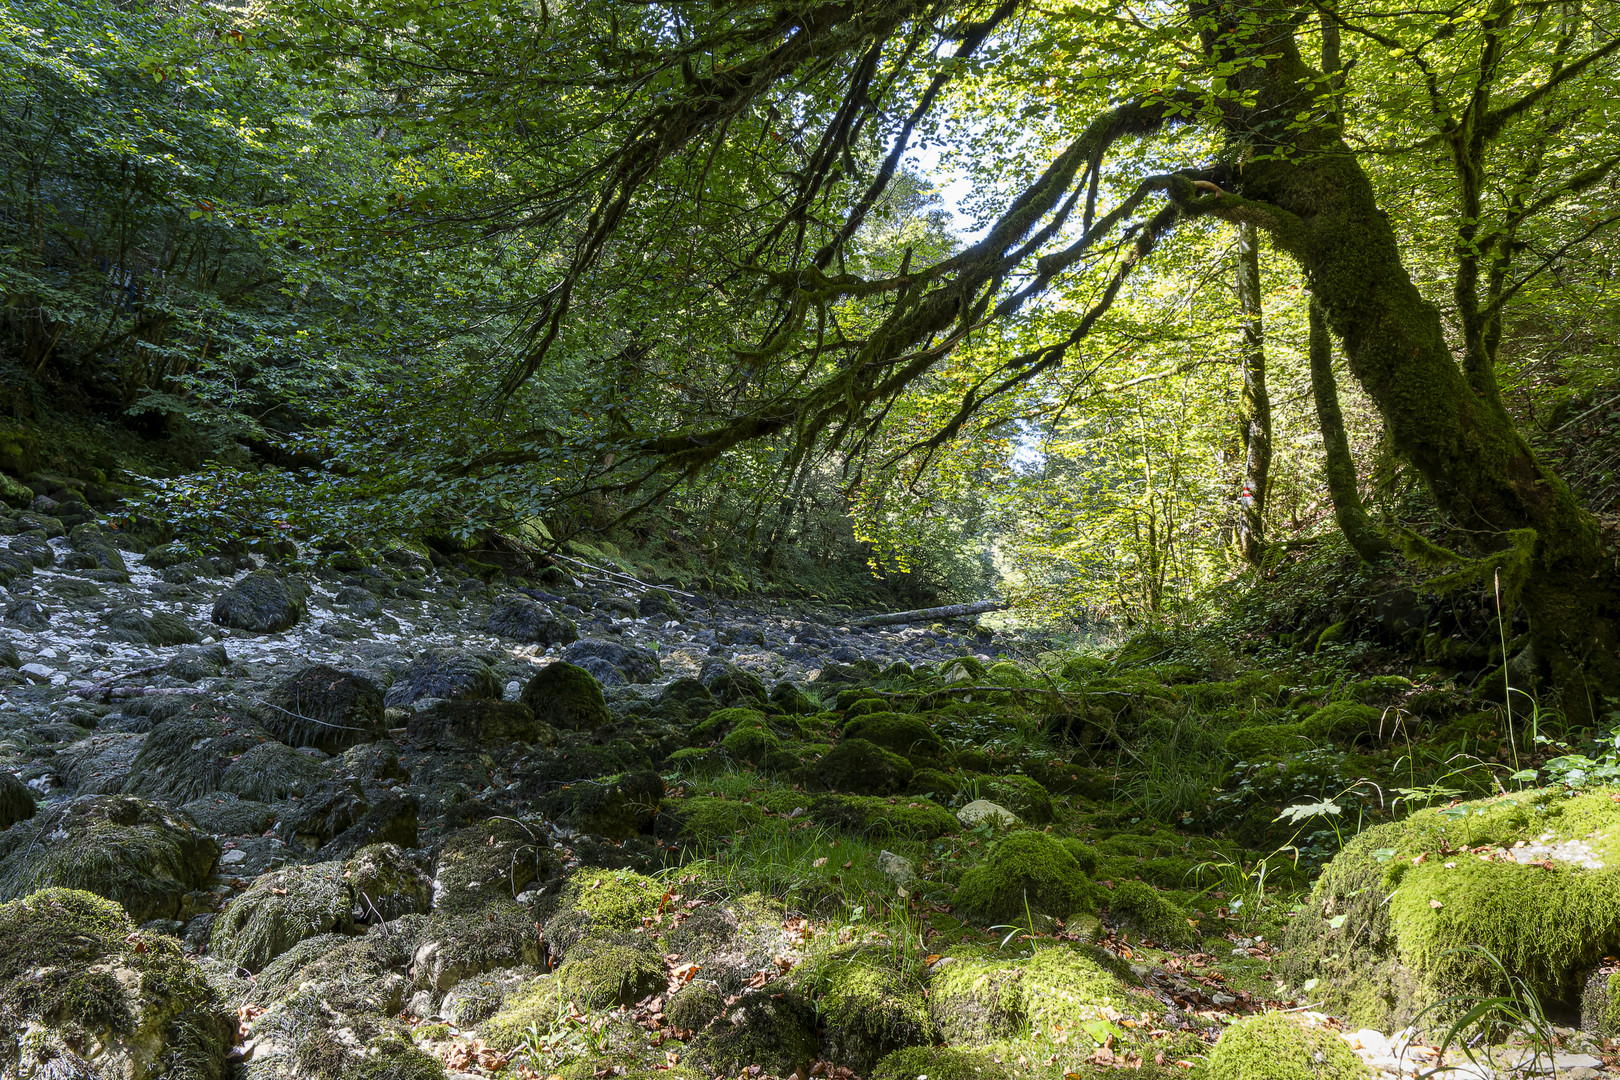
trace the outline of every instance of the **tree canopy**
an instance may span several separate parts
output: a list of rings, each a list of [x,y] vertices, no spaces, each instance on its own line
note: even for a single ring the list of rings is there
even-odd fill
[[[554,537],[594,498],[621,519],[707,489],[751,510],[767,534],[793,531],[792,495],[810,476],[843,490],[860,535],[902,563],[930,537],[996,528],[1010,582],[1050,605],[1161,612],[1247,561],[1339,522],[1370,558],[1392,548],[1503,588],[1530,610],[1542,666],[1561,678],[1584,664],[1616,677],[1616,572],[1595,520],[1525,439],[1531,404],[1601,385],[1614,360],[1613,232],[1620,151],[1620,38],[1612,10],[1572,2],[1112,4],[893,0],[881,4],[499,0],[385,6],[281,0],[256,11],[51,3],[8,8],[5,21],[6,325],[19,388],[91,379],[124,410],[187,419],[233,446],[169,485],[171,505],[254,534],[295,527],[335,541],[379,529],[456,532],[513,522]],[[1445,528],[1424,539],[1361,504],[1420,479]],[[951,175],[968,194],[953,214],[937,189]]]

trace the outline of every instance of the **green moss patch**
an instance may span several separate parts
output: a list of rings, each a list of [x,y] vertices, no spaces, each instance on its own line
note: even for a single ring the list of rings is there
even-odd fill
[[[820,796],[811,804],[810,815],[813,821],[873,836],[897,836],[910,838],[933,839],[960,830],[960,824],[948,810],[927,799],[884,798],[835,795]]]
[[[895,752],[913,761],[936,761],[943,756],[944,746],[939,737],[925,721],[917,716],[885,711],[878,711],[859,716],[847,723],[843,731],[846,738],[863,739]]]
[[[1073,854],[1058,841],[1043,833],[1030,831],[1013,832],[992,847],[985,861],[964,873],[953,903],[957,913],[965,918],[989,924],[1016,924],[1030,913],[1064,918],[1075,912],[1094,912],[1099,891],[1086,875]]]
[[[1330,1030],[1307,1026],[1281,1013],[1269,1013],[1237,1022],[1225,1031],[1207,1063],[1208,1080],[1360,1080],[1372,1075],[1346,1043]]]
[[[524,687],[520,700],[532,710],[536,719],[555,728],[567,730],[590,730],[612,721],[600,685],[586,669],[560,661],[541,669]]]
[[[838,743],[811,768],[812,776],[822,786],[832,790],[864,795],[884,795],[903,790],[912,780],[914,768],[904,757],[866,740],[858,738],[845,738]]]
[[[1123,881],[1117,883],[1108,897],[1109,914],[1117,921],[1136,930],[1139,935],[1162,945],[1182,947],[1196,943],[1197,935],[1184,910],[1149,886],[1139,881]]]
[[[1620,807],[1609,787],[1573,795],[1553,789],[1516,793],[1451,807],[1421,810],[1407,820],[1361,832],[1322,872],[1305,913],[1291,924],[1285,944],[1285,976],[1296,984],[1315,977],[1331,1008],[1359,1024],[1403,1026],[1443,998],[1504,991],[1494,958],[1546,1001],[1574,1004],[1581,979],[1606,955],[1620,951]],[[1425,1018],[1426,1025],[1443,1025],[1448,1011],[1439,1008]]]
[[[933,1042],[934,1029],[918,982],[883,954],[854,950],[846,950],[818,957],[806,965],[801,975],[805,985],[818,999],[827,1056],[864,1074],[895,1049]]]
[[[0,1050],[0,1072],[8,1076],[53,1075],[68,1054],[84,1057],[91,1069],[107,1068],[140,1080],[163,1073],[186,1080],[218,1077],[235,1028],[197,968],[182,956],[178,942],[163,936],[137,932],[120,905],[82,891],[52,888],[0,906]]]

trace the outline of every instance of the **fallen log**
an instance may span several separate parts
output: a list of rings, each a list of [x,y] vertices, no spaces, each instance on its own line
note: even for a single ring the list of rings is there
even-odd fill
[[[986,600],[975,602],[878,615],[852,621],[851,626],[866,627],[910,623],[967,616],[1008,609],[1012,604],[1001,600]]]

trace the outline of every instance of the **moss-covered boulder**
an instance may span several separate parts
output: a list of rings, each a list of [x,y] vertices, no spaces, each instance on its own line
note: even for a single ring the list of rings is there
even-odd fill
[[[210,933],[210,953],[254,973],[300,942],[323,934],[351,932],[356,924],[355,897],[340,863],[324,863],[307,866],[288,867],[259,877],[248,889],[236,897],[214,921]]]
[[[1331,1030],[1313,1026],[1286,1014],[1273,1012],[1239,1021],[1226,1029],[1208,1060],[1206,1075],[1212,1080],[1370,1080],[1372,1074],[1343,1040]]]
[[[656,912],[665,890],[658,881],[632,871],[577,871],[562,885],[542,898],[537,909],[544,922],[548,946],[555,953],[566,954],[569,948],[583,939],[584,932],[640,930],[645,920]],[[557,931],[565,922],[572,928],[571,935]]]
[[[521,702],[478,700],[439,700],[413,714],[408,726],[408,737],[418,748],[448,750],[479,750],[498,747],[514,742],[545,746],[557,745],[557,731],[536,718],[531,708]]]
[[[272,741],[270,735],[252,721],[239,717],[205,717],[183,716],[158,722],[147,735],[131,764],[123,791],[146,798],[183,804],[222,788],[227,773],[240,758],[262,743]],[[235,792],[246,797],[264,797],[245,788]]]
[[[1620,790],[1608,787],[1573,793],[1559,789],[1539,789],[1414,813],[1409,819],[1362,831],[1325,868],[1302,915],[1291,922],[1285,942],[1283,975],[1296,987],[1313,978],[1329,1009],[1357,1025],[1393,1030],[1422,1018],[1429,1029],[1442,1029],[1451,1015],[1446,1007],[1424,1011],[1449,998],[1505,991],[1498,964],[1549,1004],[1575,1011],[1583,984],[1605,956],[1620,953]]]
[[[411,961],[415,986],[438,997],[467,977],[503,968],[538,964],[542,942],[531,911],[511,900],[495,898],[476,911],[456,914],[435,910],[419,933]]]
[[[1026,1020],[1022,992],[1023,966],[1007,959],[971,957],[946,957],[930,971],[928,1003],[932,1020],[948,1043],[989,1042],[1016,1034]]]
[[[816,782],[828,789],[862,795],[885,795],[904,790],[910,783],[915,769],[904,757],[866,740],[858,738],[844,738],[811,767],[811,775]]]
[[[937,762],[944,756],[944,743],[924,719],[917,716],[886,711],[868,713],[848,721],[844,729],[844,737],[863,739],[895,752],[918,764]]]
[[[501,1052],[510,1052],[522,1046],[529,1028],[533,1026],[543,1031],[549,1030],[557,1021],[559,1011],[566,1010],[567,1001],[559,999],[559,990],[555,977],[550,974],[532,977],[525,985],[508,992],[499,1010],[478,1024],[477,1035],[491,1048]]]
[[[539,800],[540,808],[547,816],[561,820],[578,831],[620,842],[653,829],[665,789],[662,777],[657,772],[642,770],[605,777],[599,780],[574,783],[544,796]]]
[[[248,749],[226,767],[218,783],[219,790],[247,799],[266,803],[289,798],[301,798],[316,790],[332,776],[330,765],[307,753],[302,753],[280,742],[267,739]]]
[[[764,812],[756,805],[738,800],[707,796],[686,796],[663,800],[654,831],[659,838],[670,843],[702,844],[728,840],[737,834],[759,827],[764,821]]]
[[[178,942],[168,936],[139,933],[119,905],[82,891],[50,888],[0,906],[0,1074],[10,1077],[93,1076],[132,1080],[179,1075],[207,1078],[221,1076],[235,1027],[199,970],[182,956]]]
[[[370,923],[386,922],[408,914],[427,914],[433,898],[432,881],[400,846],[390,843],[378,843],[363,847],[344,864],[344,875],[353,892],[358,921]]]
[[[933,839],[958,831],[960,826],[953,814],[927,798],[886,798],[841,795],[825,795],[815,798],[810,807],[810,819],[819,824],[829,825],[874,837],[896,836],[912,839]]]
[[[1104,965],[1107,955],[1092,949],[1059,945],[1039,948],[1030,957],[1006,958],[988,953],[946,958],[930,971],[928,1000],[931,1017],[947,1041],[968,1043],[1000,1040],[1028,1029],[1055,1036],[1078,1030],[1082,1024],[1100,1019],[1114,1019],[1137,1003],[1150,1008],[1148,998],[1133,999],[1131,988],[1118,974]]]
[[[1197,941],[1197,934],[1183,909],[1150,886],[1140,881],[1119,881],[1107,897],[1109,913],[1117,923],[1135,930],[1137,934],[1162,946],[1185,947]]]
[[[983,862],[965,872],[953,900],[955,912],[969,919],[987,924],[1016,924],[1033,914],[1065,918],[1076,912],[1094,912],[1100,890],[1086,875],[1073,854],[1058,841],[1041,832],[1017,830],[993,845]]]
[[[612,720],[599,684],[588,671],[575,665],[560,661],[549,665],[531,678],[522,691],[521,701],[531,709],[538,720],[559,729],[575,731],[590,731]]]
[[[578,628],[574,622],[550,607],[521,594],[508,594],[496,599],[485,625],[490,633],[517,641],[548,646],[571,643],[579,639]]]
[[[824,1057],[843,1063],[864,1076],[882,1059],[900,1048],[933,1043],[935,1032],[918,979],[886,957],[866,950],[842,950],[813,958],[800,973],[803,986],[816,997],[822,1021]]]
[[[409,928],[398,926],[384,933],[381,928],[360,938],[326,934],[299,943],[265,968],[247,988],[239,1003],[253,1007],[253,1016],[243,1022],[245,1075],[250,1080],[292,1076],[314,1080],[445,1080],[444,1063],[413,1045],[408,1030],[394,1018],[405,1007],[410,984],[400,973],[411,963]]]
[[[203,908],[207,902],[197,894],[207,885],[221,846],[179,814],[137,798],[98,795],[54,807],[29,822],[0,834],[0,900],[14,899],[46,888],[80,889],[119,903],[136,922],[185,917]]]
[[[675,680],[661,690],[655,704],[656,711],[661,715],[677,720],[685,720],[706,715],[714,708],[714,699],[707,689],[698,679],[683,677]]]
[[[762,765],[770,755],[781,749],[781,740],[761,723],[737,727],[721,740],[721,745],[734,760],[757,766]]]
[[[1015,774],[1009,774],[988,779],[981,783],[981,790],[985,797],[1010,809],[1023,820],[1032,824],[1043,825],[1054,821],[1056,817],[1054,805],[1047,788],[1031,777]]]
[[[17,823],[33,817],[36,810],[36,799],[32,789],[8,772],[0,772],[0,831],[4,831]]]
[[[228,628],[260,633],[279,633],[294,626],[305,612],[304,587],[287,581],[267,569],[251,573],[222,593],[213,605],[211,616],[213,622]]]
[[[712,661],[705,666],[699,677],[715,701],[723,706],[742,706],[765,703],[768,699],[768,692],[759,678],[751,672],[722,661]]]
[[[726,1017],[711,1024],[688,1043],[690,1060],[704,1067],[707,1073],[732,1075],[756,1065],[772,1075],[788,1076],[801,1069],[806,1076],[819,1055],[816,1005],[808,995],[790,987],[777,992],[744,995]]]
[[[821,710],[820,704],[791,681],[781,681],[772,689],[769,698],[770,703],[778,708],[784,715],[814,715]]]
[[[434,907],[454,913],[476,910],[493,897],[513,898],[550,874],[555,866],[548,831],[544,824],[503,817],[487,820],[443,836],[435,849],[433,863]]]
[[[1011,1080],[1011,1075],[1005,1066],[988,1052],[945,1047],[912,1047],[896,1051],[877,1065],[870,1074],[872,1080],[983,1080]]]
[[[556,976],[560,989],[584,1008],[608,1008],[618,1005],[630,1005],[664,989],[669,981],[662,956],[649,942],[626,935],[613,936],[586,939],[569,952],[567,961],[557,969]]]
[[[452,699],[482,699],[499,700],[502,696],[502,687],[492,668],[481,658],[469,653],[445,650],[427,650],[417,657],[390,685],[384,697],[384,706],[397,707],[410,705],[425,698]]]
[[[383,690],[363,675],[318,664],[304,667],[275,686],[267,696],[261,719],[262,726],[280,741],[292,747],[313,747],[334,755],[353,745],[384,737]]]

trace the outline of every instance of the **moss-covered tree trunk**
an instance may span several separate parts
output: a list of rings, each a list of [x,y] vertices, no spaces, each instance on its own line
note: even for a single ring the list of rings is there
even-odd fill
[[[1337,521],[1349,545],[1366,561],[1372,563],[1391,552],[1391,544],[1369,518],[1360,496],[1356,471],[1343,420],[1332,363],[1332,340],[1320,305],[1312,301],[1309,308],[1309,362],[1312,388],[1324,450],[1324,474]]]
[[[1233,193],[1202,196],[1193,201],[1195,210],[1267,229],[1277,246],[1295,258],[1347,355],[1350,369],[1376,403],[1397,449],[1417,467],[1456,532],[1481,552],[1506,550],[1514,530],[1535,530],[1533,560],[1521,598],[1530,615],[1537,651],[1565,689],[1565,707],[1583,714],[1594,690],[1620,688],[1620,575],[1602,550],[1595,524],[1563,481],[1537,459],[1497,399],[1471,387],[1445,339],[1438,310],[1422,297],[1400,259],[1395,233],[1376,200],[1372,186],[1326,107],[1327,80],[1302,60],[1293,32],[1297,12],[1272,4],[1196,5],[1194,15],[1208,20],[1204,43],[1213,60],[1239,63],[1224,121],[1243,165]],[[1290,122],[1305,108],[1319,114],[1316,124],[1291,131]]]
[[[1268,492],[1272,453],[1272,419],[1266,379],[1266,360],[1261,298],[1258,229],[1249,222],[1239,224],[1236,275],[1236,292],[1241,312],[1241,344],[1242,384],[1239,405],[1239,422],[1245,449],[1244,491],[1240,497],[1239,543],[1245,559],[1256,565],[1261,561],[1264,543],[1264,513]]]

